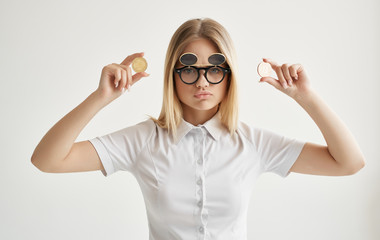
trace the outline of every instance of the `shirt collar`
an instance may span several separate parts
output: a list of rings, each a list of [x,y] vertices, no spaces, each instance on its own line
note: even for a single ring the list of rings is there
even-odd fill
[[[225,128],[221,122],[219,110],[214,116],[203,124],[200,124],[196,126],[186,121],[182,118],[180,123],[177,129],[177,133],[176,137],[175,144],[178,144],[185,135],[195,128],[199,128],[203,126],[205,128],[215,141],[218,141],[222,132]]]

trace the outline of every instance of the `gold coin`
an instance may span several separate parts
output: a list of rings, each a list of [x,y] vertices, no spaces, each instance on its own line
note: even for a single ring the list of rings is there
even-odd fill
[[[262,77],[269,77],[271,75],[272,71],[271,65],[270,64],[265,62],[262,62],[258,65],[257,70],[258,74]]]
[[[140,72],[144,72],[147,68],[147,61],[142,57],[139,57],[135,58],[132,62],[132,68],[136,73]]]

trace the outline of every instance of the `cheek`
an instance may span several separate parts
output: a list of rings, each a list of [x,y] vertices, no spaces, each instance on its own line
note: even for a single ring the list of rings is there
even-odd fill
[[[219,87],[220,87],[218,92],[221,98],[224,98],[227,94],[228,87],[228,83],[227,81],[225,82],[223,81]]]
[[[175,87],[177,95],[178,98],[182,101],[185,96],[186,91],[186,87],[185,84],[182,83],[181,80],[176,78],[175,81]]]

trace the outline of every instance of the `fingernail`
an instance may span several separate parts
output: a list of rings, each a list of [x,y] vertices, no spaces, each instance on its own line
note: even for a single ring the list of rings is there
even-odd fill
[[[128,92],[130,92],[131,85],[129,83],[128,88]]]

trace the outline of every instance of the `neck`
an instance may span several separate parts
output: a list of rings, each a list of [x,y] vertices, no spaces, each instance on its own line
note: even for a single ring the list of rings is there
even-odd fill
[[[198,124],[203,124],[209,120],[217,113],[218,109],[218,105],[211,109],[207,110],[199,110],[191,108],[183,104],[182,109],[183,107],[183,118],[186,122],[190,123],[195,126],[200,125]]]

